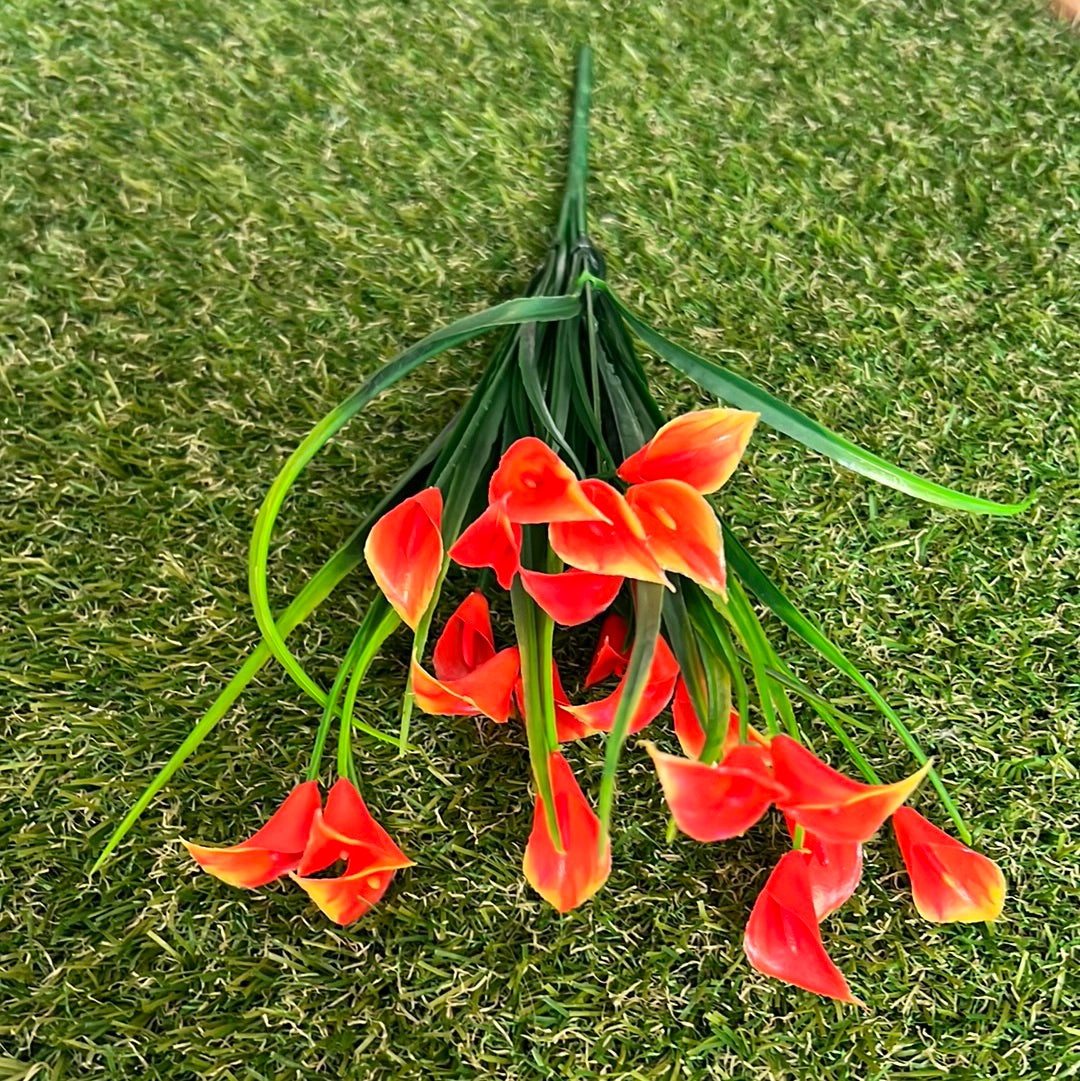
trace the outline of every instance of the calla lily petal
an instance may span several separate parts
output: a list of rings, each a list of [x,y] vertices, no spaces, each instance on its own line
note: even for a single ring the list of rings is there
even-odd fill
[[[647,682],[640,701],[628,728],[628,734],[636,733],[646,726],[663,711],[671,699],[678,676],[678,666],[673,654],[662,636],[658,636],[654,655]],[[580,706],[567,706],[568,710],[591,731],[611,731],[618,706],[625,684],[625,676],[614,691],[603,699]]]
[[[863,860],[861,843],[826,841],[807,831],[803,832],[802,849],[810,855],[807,865],[816,917],[819,921],[839,909],[853,894],[861,879]],[[797,824],[790,816],[784,815],[790,835],[794,837]]]
[[[432,661],[437,680],[450,681],[462,678],[496,655],[487,600],[479,591],[473,591],[466,597],[448,620],[434,648]]]
[[[630,631],[627,619],[613,611],[605,619],[601,627],[596,648],[584,684],[586,689],[611,675],[622,676],[629,664]]]
[[[661,752],[650,743],[645,744],[654,764],[668,804],[678,828],[697,841],[710,842],[728,839],[742,834],[762,818],[782,789],[769,772],[767,751],[759,746],[744,745],[734,747],[720,763],[711,765]]]
[[[825,951],[816,917],[808,868],[808,853],[790,851],[781,858],[756,901],[744,933],[744,950],[751,965],[762,973],[818,994],[853,1004],[862,1005],[852,994],[843,975]]]
[[[913,899],[922,918],[935,922],[981,922],[995,920],[1002,912],[1006,890],[1005,876],[993,861],[956,840],[910,808],[902,807],[893,815],[893,826],[911,882]]]
[[[445,681],[432,677],[414,659],[411,670],[412,687],[417,705],[427,713],[441,715],[485,715],[498,723],[505,723],[509,718],[513,694],[520,672],[520,657],[517,647],[511,647],[500,652],[460,679]]]
[[[442,567],[443,547],[440,531],[442,507],[442,496],[439,488],[431,487],[403,501],[380,518],[371,529],[364,547],[365,559],[378,585],[400,617],[411,629],[415,630],[434,593]]]
[[[500,585],[504,589],[509,589],[520,566],[520,554],[522,539],[522,527],[511,521],[506,512],[506,500],[501,500],[492,504],[467,528],[450,548],[449,557],[462,566],[473,568],[492,568]]]
[[[667,585],[672,588],[659,564],[648,548],[643,528],[622,495],[611,486],[599,480],[588,479],[581,482],[581,487],[591,503],[606,520],[556,522],[549,526],[549,541],[554,552],[569,566],[599,574],[626,577]]]
[[[789,795],[779,802],[781,809],[799,824],[823,840],[842,842],[863,842],[869,839],[889,816],[908,798],[928,772],[929,763],[904,780],[888,785],[869,785],[854,781],[834,770],[789,736],[776,735],[769,744],[774,774],[778,782],[788,789]]]
[[[508,517],[513,523],[528,524],[576,521],[603,521],[603,515],[586,496],[573,472],[558,457],[553,450],[540,440],[531,436],[518,439],[504,453],[489,485],[489,503],[504,501]]]
[[[331,789],[325,809],[314,817],[308,844],[297,871],[291,876],[329,918],[342,925],[349,923],[368,911],[384,895],[395,870],[413,865],[383,828],[375,822],[359,793],[349,780],[342,778]],[[327,878],[307,878],[340,860],[347,861],[342,876]]]
[[[626,501],[644,528],[649,549],[663,569],[684,575],[707,589],[720,593],[726,591],[726,573],[720,524],[714,512],[702,495],[689,485],[679,480],[657,480],[634,485],[627,492]]]
[[[317,782],[308,781],[296,786],[262,828],[245,841],[229,847],[213,848],[182,841],[189,853],[204,870],[230,885],[247,888],[257,888],[294,869],[298,864],[307,843],[312,823],[321,803]]]
[[[523,868],[526,879],[539,894],[559,911],[565,913],[586,901],[602,886],[610,873],[611,851],[603,827],[580,788],[567,761],[561,754],[555,752],[548,756],[556,815],[564,851],[559,851],[548,831],[545,806],[542,797],[537,797],[532,831],[526,849]]]
[[[675,479],[685,482],[701,493],[707,494],[717,490],[727,481],[740,461],[759,415],[734,409],[718,408],[691,412],[675,418],[660,428],[647,444],[624,461],[618,472],[619,477],[631,484],[664,479]]]
[[[622,586],[623,578],[574,569],[556,574],[548,574],[520,568],[522,584],[526,591],[555,622],[564,626],[576,626],[588,621],[609,607]]]

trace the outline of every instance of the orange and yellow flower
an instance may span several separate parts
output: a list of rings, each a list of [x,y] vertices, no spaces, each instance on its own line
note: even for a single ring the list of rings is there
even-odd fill
[[[413,864],[371,815],[358,791],[348,779],[342,778],[335,783],[328,796],[325,809],[315,813],[308,842],[297,869],[290,875],[307,893],[325,915],[342,926],[365,914],[383,895],[397,870]],[[342,875],[326,878],[311,877],[341,860],[347,864]]]
[[[610,843],[599,820],[589,804],[565,758],[555,751],[548,758],[554,799],[555,815],[562,843],[561,851],[550,834],[543,798],[537,795],[532,831],[525,852],[523,868],[526,879],[540,895],[559,911],[565,913],[586,901],[602,886],[610,873],[611,859]]]

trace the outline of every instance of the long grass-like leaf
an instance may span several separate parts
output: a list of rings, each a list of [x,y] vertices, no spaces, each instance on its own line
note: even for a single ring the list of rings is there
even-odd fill
[[[635,588],[635,633],[629,661],[622,685],[622,690],[607,740],[598,804],[598,816],[604,828],[601,838],[602,845],[609,829],[614,797],[615,777],[622,748],[626,740],[630,724],[640,702],[649,677],[661,626],[664,603],[664,587],[655,583],[637,582]]]
[[[952,509],[992,515],[1009,515],[1026,511],[1034,501],[1034,495],[1018,503],[1001,503],[962,493],[920,477],[892,464],[824,427],[801,412],[745,379],[667,339],[638,319],[618,299],[613,297],[625,320],[647,347],[709,392],[735,407],[760,413],[763,422],[853,471],[924,501]]]
[[[364,544],[371,527],[388,508],[417,488],[435,458],[442,450],[449,434],[459,420],[455,419],[435,438],[407,471],[397,480],[392,488],[301,590],[277,620],[276,626],[281,636],[285,637],[312,613],[362,560]],[[237,700],[245,688],[273,655],[265,641],[261,641],[140,796],[114,831],[91,869],[91,873],[99,869],[154,798],[195,751]],[[366,724],[357,726],[370,735],[387,743],[396,741]]]
[[[142,793],[113,832],[91,869],[91,873],[98,870],[156,796],[226,714],[250,682],[272,657],[267,643],[262,640]],[[279,633],[284,637],[311,614],[336,586],[363,558],[363,544],[368,529],[362,527],[356,531],[312,578],[280,616],[276,624]]]
[[[549,632],[551,621],[525,591],[520,578],[516,576],[510,589],[515,630],[520,652],[522,688],[524,699],[524,721],[531,766],[538,792],[543,801],[548,831],[559,851],[563,848],[550,771],[550,755],[558,746],[555,736],[554,698]]]
[[[317,424],[288,458],[269,489],[258,514],[252,536],[249,558],[249,591],[256,620],[270,651],[299,686],[320,705],[325,705],[326,693],[305,671],[275,627],[268,594],[267,565],[272,529],[288,491],[308,462],[353,416],[380,394],[421,364],[447,350],[491,329],[529,322],[555,321],[571,317],[580,311],[580,298],[576,296],[518,298],[464,317],[434,332],[407,349],[385,365]]]
[[[834,667],[862,689],[886,718],[908,750],[921,765],[927,762],[928,758],[902,719],[864,675],[826,635],[816,623],[801,612],[764,572],[727,526],[723,525],[724,543],[729,567],[749,590],[776,616]],[[956,806],[935,769],[931,768],[929,777],[965,843],[971,843],[971,837]]]

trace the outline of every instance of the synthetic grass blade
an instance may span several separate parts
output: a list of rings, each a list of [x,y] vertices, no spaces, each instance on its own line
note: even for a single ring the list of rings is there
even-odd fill
[[[665,338],[633,315],[614,295],[610,294],[626,321],[646,346],[705,390],[735,407],[760,413],[762,422],[855,472],[924,501],[952,509],[991,515],[1012,515],[1027,510],[1034,503],[1034,494],[1020,503],[1000,503],[962,493],[920,477],[892,464],[825,428],[801,412],[745,379]]]
[[[271,652],[298,685],[321,706],[325,704],[326,692],[312,680],[276,630],[268,596],[267,565],[272,529],[288,491],[308,462],[353,416],[380,394],[424,362],[489,330],[515,324],[561,320],[576,315],[580,308],[580,298],[575,296],[517,298],[462,318],[432,333],[394,358],[322,419],[291,454],[273,482],[262,504],[253,530],[249,559],[249,592],[257,624]]]

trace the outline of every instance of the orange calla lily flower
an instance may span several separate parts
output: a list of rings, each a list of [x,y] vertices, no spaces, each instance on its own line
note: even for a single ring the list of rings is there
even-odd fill
[[[816,917],[820,921],[841,907],[853,894],[861,879],[863,859],[861,843],[825,841],[809,832],[804,830],[802,848],[808,855],[807,867]],[[793,838],[798,824],[786,814],[785,819],[790,834]]]
[[[560,743],[570,742],[592,734],[592,730],[582,723],[569,711],[570,701],[565,691],[556,662],[552,660],[553,695],[555,710],[556,739]],[[523,682],[519,680],[515,688],[515,699],[519,714],[524,720],[526,709]]]
[[[889,816],[908,798],[929,771],[929,763],[904,780],[888,785],[869,785],[854,781],[834,770],[789,736],[777,735],[769,743],[774,774],[778,782],[788,790],[788,795],[779,804],[781,809],[799,824],[823,840],[843,842],[863,842],[869,839]]]
[[[558,850],[548,830],[543,797],[537,797],[532,831],[526,849],[523,868],[526,879],[539,894],[560,912],[565,913],[586,901],[602,886],[610,873],[611,849],[602,826],[577,782],[567,761],[561,754],[555,752],[548,756],[556,814],[564,851]]]
[[[685,413],[662,426],[648,443],[622,463],[617,474],[630,484],[667,479],[675,479],[685,482],[701,493],[706,494],[716,491],[727,481],[740,461],[759,415],[755,413],[725,408],[717,408]]]
[[[553,450],[539,439],[530,436],[518,439],[504,453],[489,485],[489,503],[505,501],[506,512],[511,522],[523,524],[580,521],[602,521],[604,516],[586,496],[573,472],[558,457]]]
[[[630,629],[627,620],[617,613],[612,612],[605,619],[601,627],[596,648],[584,684],[586,689],[611,675],[622,676],[628,666],[630,645]]]
[[[611,486],[599,480],[589,479],[581,482],[581,487],[591,503],[606,521],[553,522],[549,527],[549,541],[554,552],[569,566],[598,574],[627,577],[671,586],[656,559],[649,550],[643,527],[621,494]]]
[[[904,862],[910,877],[914,902],[921,917],[934,922],[978,922],[995,920],[1002,912],[1006,890],[1004,875],[993,861],[956,840],[910,808],[902,807],[893,815],[893,825]]]
[[[474,590],[462,602],[448,620],[434,648],[432,661],[437,680],[452,681],[464,677],[494,657],[495,651],[487,599],[480,593]]]
[[[417,706],[427,713],[441,715],[485,715],[498,723],[505,723],[509,719],[513,692],[520,673],[520,656],[516,646],[499,652],[463,677],[452,680],[440,680],[431,676],[414,659],[411,669],[412,687]]]
[[[679,480],[655,480],[631,486],[626,495],[627,502],[644,529],[649,550],[664,569],[685,575],[705,588],[723,594],[726,590],[726,573],[720,524],[714,512],[702,495],[689,485]]]
[[[686,682],[681,676],[677,683],[672,706],[675,733],[686,756],[692,759],[699,759],[706,743],[706,735],[694,708]],[[721,759],[740,743],[740,719],[736,710],[730,710],[727,730],[721,750]],[[747,742],[768,747],[768,741],[749,726],[747,732]]]
[[[574,569],[556,574],[548,574],[520,568],[520,572],[523,588],[555,622],[564,626],[576,626],[588,621],[609,607],[622,586],[623,578]]]
[[[751,965],[762,973],[818,994],[856,1005],[863,1005],[852,994],[843,975],[828,955],[823,944],[813,902],[807,853],[792,851],[782,856],[756,901],[744,933],[744,950]]]
[[[501,499],[488,507],[461,535],[449,550],[450,558],[462,566],[473,568],[490,567],[495,572],[498,583],[504,589],[510,589],[514,576],[519,569],[522,538],[521,526],[511,521],[506,510],[506,499]]]
[[[636,733],[646,726],[663,711],[671,699],[678,676],[678,667],[675,658],[663,637],[658,635],[655,652],[644,691],[629,726],[628,734]],[[625,683],[625,676],[614,691],[603,699],[580,706],[568,705],[567,710],[591,731],[611,731],[617,709]]]
[[[708,764],[659,752],[650,742],[645,745],[654,763],[667,802],[678,828],[696,841],[711,842],[739,836],[759,821],[783,789],[777,784],[768,768],[768,753],[763,747],[748,745],[734,746],[718,764]]]
[[[296,787],[261,829],[245,841],[229,847],[213,848],[182,841],[189,853],[204,870],[230,885],[248,888],[259,887],[296,868],[307,843],[312,823],[321,803],[317,782],[308,780]]]
[[[365,559],[378,585],[402,620],[414,631],[433,596],[442,567],[443,547],[440,531],[442,507],[442,496],[439,488],[431,487],[405,500],[381,517],[371,529],[364,547]]]
[[[337,781],[328,796],[325,810],[315,814],[308,843],[296,872],[291,876],[308,894],[326,916],[344,926],[367,912],[384,894],[396,870],[413,865],[383,828],[375,822],[358,791],[349,780],[342,778]],[[307,877],[327,868],[339,860],[347,861],[344,874],[331,878]]]

